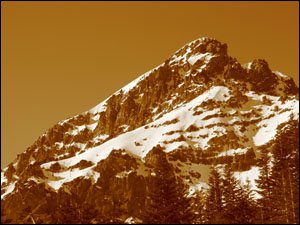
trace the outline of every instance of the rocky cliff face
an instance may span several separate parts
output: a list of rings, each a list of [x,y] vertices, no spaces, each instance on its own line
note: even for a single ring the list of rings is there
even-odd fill
[[[299,90],[292,79],[278,72],[272,72],[266,61],[260,58],[242,66],[235,58],[227,55],[227,45],[211,38],[200,38],[184,46],[163,63],[126,86],[92,109],[83,113],[59,122],[42,135],[29,147],[1,172],[1,203],[8,216],[15,221],[21,218],[26,210],[46,215],[55,211],[61,202],[76,196],[79,202],[90,202],[103,212],[111,211],[115,199],[124,200],[124,207],[127,211],[127,216],[139,217],[146,203],[146,195],[150,185],[149,180],[158,161],[165,160],[171,164],[170,170],[183,180],[191,192],[206,185],[209,165],[221,163],[229,159],[233,160],[236,173],[243,180],[247,171],[257,171],[255,161],[259,154],[259,148],[272,142],[278,125],[284,123],[291,117],[298,119],[299,112],[298,97]],[[157,147],[163,149],[164,153],[155,152]],[[255,189],[254,177],[251,177],[252,183]]]

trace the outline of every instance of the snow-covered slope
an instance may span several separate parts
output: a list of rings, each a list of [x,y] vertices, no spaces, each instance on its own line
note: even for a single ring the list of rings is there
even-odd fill
[[[24,200],[35,193],[43,199],[46,194],[57,201],[57,195],[75,193],[90,201],[97,196],[103,197],[107,188],[112,192],[121,190],[130,196],[140,192],[140,199],[145,198],[145,191],[148,184],[147,177],[152,174],[149,164],[156,156],[151,154],[152,150],[158,146],[163,149],[177,176],[181,177],[190,190],[190,197],[195,190],[206,186],[211,163],[223,165],[225,157],[233,157],[236,168],[235,174],[243,183],[249,178],[254,189],[259,170],[253,162],[260,156],[259,150],[260,146],[267,145],[274,140],[279,125],[286,122],[291,118],[299,119],[298,89],[292,79],[278,71],[272,72],[265,60],[255,60],[243,67],[233,58],[227,55],[227,45],[210,38],[200,38],[184,46],[162,64],[142,75],[90,110],[60,122],[39,137],[36,142],[20,155],[6,168],[1,173],[1,200],[7,209],[18,200],[16,193],[25,193]],[[247,166],[241,167],[240,158],[251,157]],[[32,208],[41,203],[33,201]],[[132,211],[132,215],[137,215],[139,211]],[[85,194],[81,193],[80,188],[84,189]],[[139,200],[139,204],[143,205],[143,200]],[[20,205],[17,210],[24,210]]]

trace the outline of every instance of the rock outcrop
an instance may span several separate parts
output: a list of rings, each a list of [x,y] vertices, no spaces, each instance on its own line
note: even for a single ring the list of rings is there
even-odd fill
[[[297,96],[299,89],[291,78],[272,71],[265,60],[259,59],[249,63],[247,67],[243,66],[234,58],[227,55],[227,45],[210,38],[200,38],[184,46],[160,65],[118,91],[94,108],[81,114],[67,119],[56,124],[42,135],[1,172],[1,205],[7,216],[14,222],[25,221],[29,215],[38,214],[41,221],[46,221],[49,214],[54,214],[63,202],[72,201],[82,205],[86,202],[94,205],[102,214],[109,214],[117,203],[125,212],[123,216],[139,218],[147,203],[147,193],[151,188],[151,179],[159,165],[164,165],[170,171],[170,175],[175,175],[184,182],[187,188],[206,183],[209,165],[232,161],[236,171],[241,173],[250,169],[255,165],[259,146],[269,143],[273,139],[272,133],[278,125],[287,121],[289,117],[298,118],[299,110]]]

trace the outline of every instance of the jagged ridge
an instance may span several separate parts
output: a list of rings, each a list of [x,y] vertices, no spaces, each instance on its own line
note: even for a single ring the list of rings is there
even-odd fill
[[[38,189],[42,189],[41,198],[46,193],[57,201],[57,195],[63,195],[66,199],[69,192],[73,191],[92,201],[96,196],[100,198],[109,190],[113,192],[120,192],[119,189],[131,197],[133,192],[140,197],[139,204],[142,209],[148,175],[151,174],[151,169],[145,160],[157,144],[163,147],[178,176],[181,176],[192,189],[206,182],[208,167],[213,161],[220,160],[235,153],[240,155],[237,163],[246,159],[250,162],[258,156],[258,146],[268,144],[275,135],[277,125],[286,122],[290,115],[298,116],[299,112],[298,102],[295,96],[299,91],[292,79],[278,72],[272,72],[265,60],[255,60],[244,67],[234,58],[227,55],[227,45],[210,38],[200,38],[184,46],[162,64],[138,78],[89,111],[60,122],[44,134],[1,173],[2,200],[7,208],[19,199],[15,194],[18,189],[28,193],[28,197]],[[140,213],[132,208],[131,214],[136,216]],[[86,194],[79,193],[81,188],[86,189]],[[251,169],[251,165],[243,170]],[[34,202],[32,207],[40,203]],[[264,134],[264,140],[259,139]]]

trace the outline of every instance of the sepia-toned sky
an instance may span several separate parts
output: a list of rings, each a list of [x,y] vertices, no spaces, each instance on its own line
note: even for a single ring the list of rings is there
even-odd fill
[[[1,1],[1,169],[6,166],[28,147],[45,131],[59,121],[88,110],[140,75],[161,63],[183,45],[200,37],[211,37],[228,44],[229,55],[236,57],[241,64],[257,58],[267,59],[272,70],[276,70],[293,77],[299,87],[299,2],[277,2],[113,2],[5,2]]]

